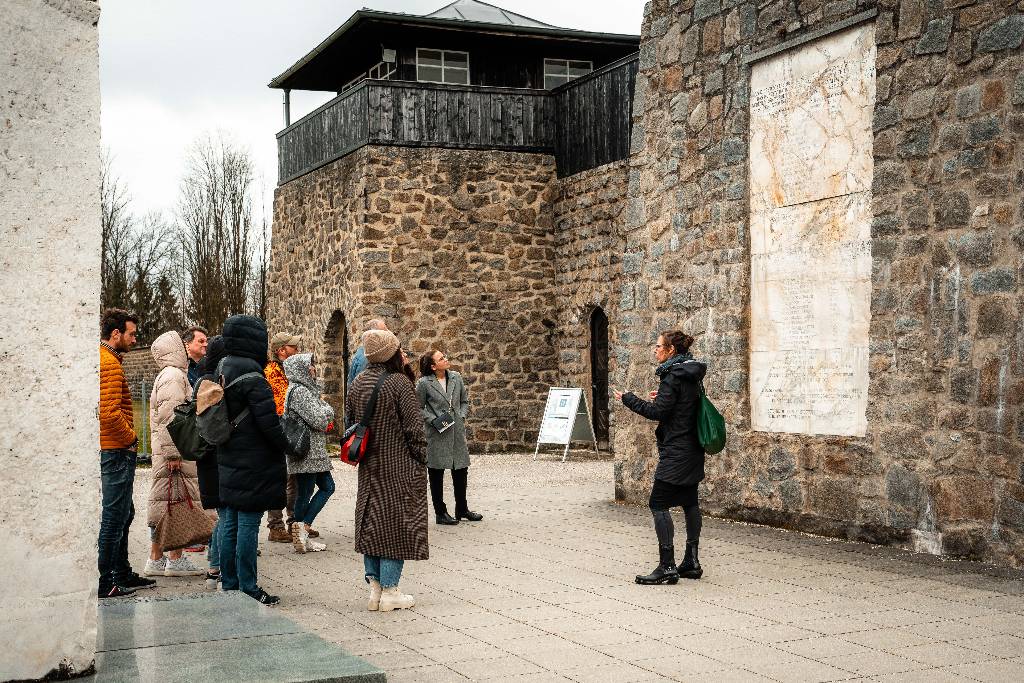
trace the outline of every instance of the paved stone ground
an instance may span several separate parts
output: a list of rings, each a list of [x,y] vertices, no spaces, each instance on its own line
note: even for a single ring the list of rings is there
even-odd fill
[[[482,523],[430,528],[431,560],[408,563],[401,586],[418,600],[413,611],[366,612],[361,560],[352,550],[352,517],[356,473],[345,465],[336,465],[337,492],[316,524],[329,551],[297,556],[288,545],[262,542],[261,585],[282,597],[281,611],[304,626],[387,670],[389,681],[679,681],[688,680],[741,681],[1008,681],[1024,679],[1024,584],[1021,574],[868,546],[706,518],[702,540],[703,580],[658,587],[635,586],[632,576],[655,566],[656,545],[648,511],[612,504],[612,462],[605,460],[580,461],[574,453],[564,465],[552,453],[534,464],[528,455],[478,455],[470,472],[470,505],[486,516]],[[202,579],[163,579],[152,594],[194,593],[202,587]],[[146,549],[144,520],[133,528],[133,563],[140,569]],[[149,476],[140,470],[135,505],[143,511]]]

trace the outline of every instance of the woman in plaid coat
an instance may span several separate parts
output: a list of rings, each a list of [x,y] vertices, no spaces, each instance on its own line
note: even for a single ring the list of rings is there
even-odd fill
[[[355,550],[364,555],[365,580],[371,585],[369,610],[388,611],[415,606],[413,595],[402,594],[398,586],[405,560],[428,560],[426,448],[419,404],[412,383],[402,372],[402,356],[397,337],[388,331],[374,330],[364,335],[364,349],[370,365],[350,386],[346,402],[346,413],[357,422],[362,419],[371,395],[382,376],[388,373],[381,384],[374,414],[369,421],[371,436],[366,457],[359,466],[357,498],[355,512]]]

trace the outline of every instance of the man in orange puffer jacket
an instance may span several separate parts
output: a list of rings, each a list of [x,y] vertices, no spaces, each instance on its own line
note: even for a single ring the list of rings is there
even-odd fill
[[[155,581],[141,577],[133,571],[129,562],[127,549],[129,528],[134,517],[132,497],[137,455],[138,438],[134,430],[131,393],[122,368],[122,354],[135,345],[138,318],[124,310],[112,308],[103,312],[101,320],[99,421],[100,425],[100,462],[102,497],[102,510],[98,542],[99,598],[119,597],[133,593],[135,589],[153,586]]]

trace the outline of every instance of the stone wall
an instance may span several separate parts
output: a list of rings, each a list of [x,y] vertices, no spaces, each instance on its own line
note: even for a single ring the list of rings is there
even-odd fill
[[[372,317],[384,318],[415,359],[433,346],[444,351],[467,380],[473,409],[468,423],[471,447],[476,451],[518,448],[534,440],[548,389],[557,379],[554,243],[553,233],[554,163],[549,155],[388,147],[367,147],[276,190],[270,290],[269,327],[304,333],[310,347],[328,362],[329,391],[336,406],[342,405],[340,346],[346,336],[334,333],[343,318],[350,352],[355,351],[363,322]]]
[[[127,380],[132,386],[134,395],[138,391],[136,387],[141,381],[145,381],[151,390],[152,386],[159,369],[149,346],[135,348],[124,354],[123,369]]]
[[[1024,132],[1024,17],[1013,2],[848,1],[744,2],[737,0],[656,0],[648,4],[643,23],[622,273],[623,285],[645,286],[650,308],[619,315],[617,384],[636,389],[650,388],[649,346],[659,329],[678,326],[699,337],[694,352],[710,361],[707,388],[731,426],[727,451],[709,458],[703,496],[709,511],[733,517],[876,542],[917,544],[923,549],[1016,565],[1024,563],[1024,496],[1021,441],[1024,434],[1024,322],[1022,315]],[[747,143],[750,68],[742,57],[871,9],[876,9],[877,93],[875,116],[868,433],[864,438],[769,434],[750,430],[749,359],[750,279]],[[654,457],[652,426],[634,417],[620,417],[615,436],[618,496],[636,503],[645,501]]]
[[[0,288],[13,295],[0,299],[0,317],[6,339],[32,339],[28,344],[8,344],[2,356],[6,387],[0,400],[3,500],[0,510],[0,561],[7,604],[0,625],[0,681],[80,674],[92,667],[96,643],[96,541],[100,514],[98,450],[98,321],[100,241],[100,150],[97,34],[98,4],[86,0],[11,0],[3,4],[0,38],[4,96],[0,104],[0,233],[5,241],[0,254]]]
[[[622,270],[620,243],[622,238],[621,221],[627,186],[628,163],[623,161],[606,165],[558,180],[554,207],[557,277],[557,344],[559,363],[559,386],[584,388],[592,412],[595,404],[592,388],[591,353],[591,317],[599,307],[609,319],[609,339],[613,339],[615,326],[620,311],[630,311],[647,305],[645,288],[636,289],[632,284],[620,292],[617,284]],[[615,369],[615,355],[610,354],[609,371]]]

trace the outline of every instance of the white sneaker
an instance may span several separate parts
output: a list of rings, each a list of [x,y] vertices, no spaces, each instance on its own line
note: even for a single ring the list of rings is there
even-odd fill
[[[184,555],[177,560],[167,559],[164,575],[169,577],[180,576],[202,576],[206,574],[206,570],[195,566],[187,556]]]
[[[322,543],[312,540],[307,537],[305,541],[305,552],[318,552],[326,550],[326,545]]]
[[[163,556],[158,560],[147,559],[143,573],[146,576],[165,576],[165,572],[167,565],[167,558]]]
[[[368,611],[378,611],[382,592],[381,586],[378,580],[374,579],[369,579],[370,589],[370,594],[368,602]]]
[[[401,609],[414,607],[415,601],[412,595],[401,593],[398,587],[396,586],[390,588],[382,589],[378,607],[379,611],[384,612]]]

